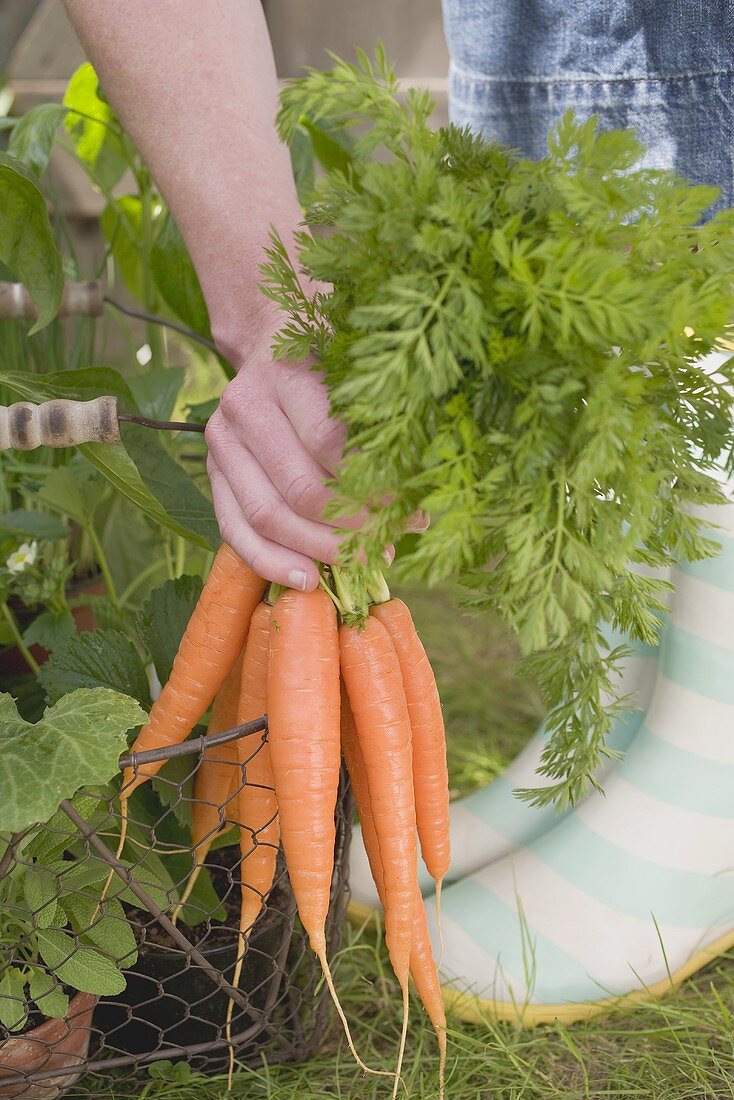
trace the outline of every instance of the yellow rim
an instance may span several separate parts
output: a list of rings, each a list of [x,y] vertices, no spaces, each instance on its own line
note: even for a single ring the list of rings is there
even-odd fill
[[[620,996],[592,1002],[549,1005],[502,1002],[485,999],[469,992],[463,992],[447,986],[442,987],[445,1006],[464,1022],[481,1024],[489,1019],[497,1021],[509,1021],[525,1027],[532,1027],[557,1021],[567,1024],[588,1020],[605,1012],[636,1004],[654,1001],[676,989],[683,981],[707,965],[714,959],[734,947],[734,928],[707,947],[696,952],[676,972],[648,987]]]
[[[503,1002],[482,998],[475,994],[442,985],[443,1000],[447,1009],[464,1022],[480,1024],[489,1020],[511,1022],[527,1028],[559,1021],[565,1024],[586,1021],[611,1010],[654,1001],[676,989],[686,979],[734,947],[734,927],[707,947],[693,953],[684,965],[667,977],[643,989],[624,995],[591,1002],[550,1004]],[[355,925],[370,927],[375,926],[376,910],[356,901],[350,901],[347,912],[348,919]]]

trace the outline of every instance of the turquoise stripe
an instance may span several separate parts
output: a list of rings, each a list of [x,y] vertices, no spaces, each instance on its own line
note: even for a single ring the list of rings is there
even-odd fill
[[[701,581],[728,591],[734,591],[734,538],[723,535],[716,531],[711,531],[709,537],[721,544],[721,549],[716,557],[693,562],[680,562],[677,567],[682,572]]]
[[[666,803],[706,815],[734,819],[734,765],[709,760],[664,741],[643,725],[642,729],[635,742],[634,751],[617,766],[617,774],[639,790]]]
[[[615,911],[643,920],[650,920],[652,914],[661,925],[701,929],[734,917],[734,874],[712,875],[673,870],[633,855],[600,836],[574,814],[551,836],[546,835],[529,846],[530,850],[549,867],[574,886]]]
[[[498,977],[505,968],[508,975],[526,983],[529,990],[528,1000],[549,1003],[599,1000],[608,992],[599,986],[578,961],[534,929],[523,926],[518,912],[473,878],[467,878],[446,891],[442,900],[442,910],[481,948],[497,962]],[[496,975],[461,975],[481,996],[484,985]],[[516,990],[516,995],[520,1004],[524,1003],[522,990]],[[446,941],[450,944],[450,931]]]
[[[661,670],[665,677],[707,698],[734,705],[734,624],[732,624],[732,649],[726,648],[687,632],[676,626],[669,626],[661,652]]]
[[[551,807],[533,807],[517,798],[514,785],[503,773],[491,782],[489,786],[483,788],[462,800],[462,808],[473,815],[478,822],[490,827],[514,846],[518,846],[548,827],[557,816]]]
[[[462,800],[462,807],[483,823],[516,846],[526,843],[561,819],[552,807],[534,807],[520,800],[515,794],[516,782],[503,773],[488,786]],[[644,716],[642,711],[627,711],[615,722],[607,742],[610,747],[622,752],[626,750],[642,724]],[[535,737],[543,736],[542,730]]]

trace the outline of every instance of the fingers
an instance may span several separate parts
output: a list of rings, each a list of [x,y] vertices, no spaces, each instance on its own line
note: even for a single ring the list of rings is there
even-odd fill
[[[340,528],[359,529],[367,515],[366,509],[351,517],[324,518],[325,510],[333,495],[324,483],[341,459],[345,431],[329,417],[328,400],[321,376],[300,366],[278,365],[277,371],[240,373],[225,389],[219,407],[207,425],[206,438],[210,453],[210,470],[216,511],[223,537],[263,578],[293,587],[311,589],[318,585],[318,571],[312,559],[334,565],[339,558]],[[429,523],[425,513],[416,513],[406,528],[411,531],[423,531]],[[286,381],[275,383],[281,370]]]
[[[207,431],[207,440],[221,468],[230,474],[230,468],[217,453],[217,446],[224,442],[229,447],[233,438],[250,453],[265,473],[289,509],[296,515],[335,527],[358,528],[364,520],[364,515],[324,519],[325,508],[333,495],[325,484],[330,472],[308,452],[287,415],[274,399],[259,391],[257,382],[253,383],[253,393],[246,394],[239,377],[224,390],[219,410],[210,420]]]
[[[216,513],[223,539],[263,579],[308,592],[319,586],[319,569],[310,558],[260,535],[247,523],[227,479],[214,458],[210,454],[207,466],[212,488]]]
[[[334,475],[342,457],[347,435],[346,426],[331,416],[329,399],[322,372],[310,369],[302,364],[281,364],[275,377],[275,393],[280,407],[308,453],[329,473]]]
[[[322,372],[307,368],[302,364],[281,364],[276,376],[276,392],[280,407],[308,453],[331,475],[335,475],[343,455],[347,436],[346,426],[332,417],[328,395]],[[405,527],[407,532],[423,532],[429,525],[429,517],[424,511],[417,511]],[[358,529],[367,517],[364,511],[340,525]]]
[[[221,471],[225,471],[228,484],[245,522],[259,536],[287,547],[297,548],[300,553],[328,564],[335,564],[338,557],[340,537],[334,528],[299,515],[287,505],[252,454],[230,436],[224,446],[220,442],[212,452],[212,456]]]

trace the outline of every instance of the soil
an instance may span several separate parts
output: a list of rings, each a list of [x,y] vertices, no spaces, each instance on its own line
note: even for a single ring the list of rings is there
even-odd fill
[[[220,921],[204,919],[198,924],[192,927],[180,922],[181,930],[193,944],[207,951],[231,945],[238,925],[240,905],[240,887],[239,868],[241,861],[239,846],[235,844],[212,853],[206,866],[217,894],[227,912],[227,917]],[[150,913],[139,908],[127,907],[127,913],[133,927],[141,951],[158,947],[172,951],[181,950],[178,946]],[[282,914],[286,905],[289,891],[287,877],[284,872],[282,850],[279,854],[275,882],[265,913],[261,916],[259,924],[271,921]]]

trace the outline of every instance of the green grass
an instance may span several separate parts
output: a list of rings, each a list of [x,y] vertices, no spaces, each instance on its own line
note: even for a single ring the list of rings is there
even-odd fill
[[[450,1020],[447,1100],[598,1100],[721,1100],[734,1097],[734,960],[721,959],[684,986],[680,993],[634,1011],[617,1011],[585,1025],[547,1027],[526,1031],[488,1021],[481,1028]],[[405,591],[438,673],[447,719],[453,787],[463,792],[490,780],[520,748],[539,720],[540,704],[532,684],[514,679],[515,648],[492,617],[473,618],[456,611],[454,593],[447,589],[431,593],[413,586]],[[399,997],[379,936],[350,927],[338,966],[337,985],[362,1057],[375,1068],[392,1068],[399,1035]],[[249,1100],[318,1100],[324,1097],[366,1100],[390,1097],[386,1079],[365,1078],[354,1065],[336,1027],[332,1028],[320,1055],[301,1067],[266,1067],[237,1073],[232,1096]],[[423,1100],[437,1096],[437,1065],[434,1036],[414,1002],[404,1074],[408,1097]],[[225,1078],[195,1078],[185,1085],[151,1081],[143,1095],[179,1100],[215,1100],[226,1095]]]

